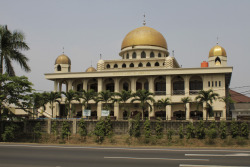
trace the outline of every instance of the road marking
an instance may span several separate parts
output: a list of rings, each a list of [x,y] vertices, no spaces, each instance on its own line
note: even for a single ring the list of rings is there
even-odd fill
[[[239,157],[250,157],[250,154],[242,153],[237,153],[233,154],[185,154],[185,156],[217,156],[215,157],[219,156],[223,157],[221,156],[225,157],[227,156],[232,157],[230,156]]]
[[[214,165],[198,165],[184,164],[180,164],[179,167],[250,167],[250,166],[228,166]]]
[[[182,159],[168,158],[146,158],[132,157],[103,157],[106,159],[129,159],[144,160],[167,160],[182,161],[209,161],[209,159]]]
[[[166,149],[148,148],[129,148],[123,147],[125,148],[119,147],[96,147],[76,146],[61,146],[51,145],[53,146],[47,145],[32,145],[24,144],[18,145],[4,144],[0,144],[0,147],[23,147],[40,148],[53,148],[70,149],[90,149],[107,150],[119,150],[144,151],[167,151],[184,152],[208,152],[206,151],[215,152],[233,152],[238,153],[236,152],[242,153],[242,152],[246,153],[250,153],[250,151],[248,150],[211,150],[213,149],[209,150],[210,149],[203,150],[195,149],[197,150],[188,149],[190,150],[180,149],[181,150],[175,149]]]

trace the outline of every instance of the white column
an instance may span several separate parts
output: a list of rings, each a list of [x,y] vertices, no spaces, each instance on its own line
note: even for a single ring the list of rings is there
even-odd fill
[[[54,83],[54,92],[58,92],[58,81],[55,80]]]
[[[204,101],[203,106],[203,120],[206,120],[207,111],[206,110],[206,103]]]
[[[185,96],[188,96],[189,94],[189,76],[185,76],[184,80],[185,84],[184,82],[185,86]]]
[[[119,104],[120,103],[116,102],[114,104],[114,116],[118,119],[116,120],[120,119],[120,117]],[[115,92],[119,92],[119,84],[120,78],[116,78],[114,79],[115,87]]]
[[[134,78],[131,78],[131,90],[132,92],[136,92],[136,78],[132,77]]]
[[[66,91],[72,90],[72,80],[68,80],[68,90]]]
[[[149,92],[154,93],[154,78],[153,77],[149,77]]]
[[[167,105],[166,108],[166,120],[171,120],[172,114],[171,109],[171,105]]]
[[[187,103],[186,106],[186,120],[189,120],[190,118],[190,103]]]
[[[97,106],[97,115],[98,119],[101,119],[101,114],[102,106],[102,102],[99,102]],[[103,83],[101,82],[103,82],[102,78],[98,78],[98,92],[101,92],[103,88]]]
[[[222,115],[221,120],[226,120],[226,109],[223,109],[222,111]]]
[[[83,81],[83,90],[87,91],[87,87],[88,81],[89,80],[85,79]]]
[[[172,93],[172,89],[171,80],[171,76],[166,76],[166,96],[170,98]]]
[[[149,119],[151,117],[155,117],[155,115],[154,104],[153,103],[149,103],[152,105],[152,109],[151,111],[149,106],[148,108],[149,114]]]

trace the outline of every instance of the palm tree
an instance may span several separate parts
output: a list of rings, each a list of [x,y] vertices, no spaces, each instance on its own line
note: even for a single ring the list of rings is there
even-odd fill
[[[184,104],[185,114],[187,109],[186,104],[190,102],[191,102],[192,99],[189,97],[185,97],[181,98],[181,100]]]
[[[196,98],[194,99],[197,101],[198,105],[202,105],[204,102],[206,106],[205,105],[206,111],[206,121],[208,118],[208,114],[211,115],[212,113],[212,104],[215,99],[216,101],[219,96],[219,94],[212,92],[214,91],[210,89],[210,90],[207,91],[203,90],[199,91],[199,92]]]
[[[118,97],[114,99],[114,101],[122,104],[122,107],[121,107],[124,112],[125,110],[125,104],[132,96],[132,95],[131,91],[127,91],[123,90],[122,91],[121,93],[117,92],[116,91],[115,96],[116,96]],[[130,116],[130,112],[128,115]]]
[[[82,90],[79,94],[79,98],[82,99],[83,99],[83,103],[82,103],[85,108],[86,109],[90,109],[89,105],[89,101],[93,99],[94,99],[94,98],[96,95],[97,93],[93,90],[91,89],[87,91],[86,90]]]
[[[30,70],[30,68],[27,63],[29,59],[23,54],[19,51],[25,50],[29,50],[29,49],[28,45],[24,42],[25,38],[24,34],[22,32],[16,31],[10,32],[12,31],[8,30],[7,25],[2,26],[1,24],[0,27],[0,74],[3,74],[3,67],[5,64],[5,69],[7,74],[10,76],[15,76],[15,72],[13,67],[12,64],[12,60],[16,61],[21,67],[23,69],[27,72],[31,71]]]
[[[150,107],[150,111],[152,111],[152,104],[151,106],[150,102],[155,102],[154,98],[152,97],[153,95],[153,93],[152,93],[147,90],[140,90],[140,89],[136,91],[137,92],[133,94],[134,100],[133,98],[131,102],[133,103],[137,101],[140,102],[140,106],[142,109],[142,119],[144,119],[144,115],[143,117],[145,109],[149,106]]]
[[[50,105],[52,112],[52,119],[53,117],[53,112],[54,106],[54,102],[56,102],[60,104],[59,98],[60,99],[61,98],[61,94],[58,92],[52,92],[54,91],[47,93],[48,94],[43,96],[47,96],[48,99],[47,99]]]
[[[113,104],[114,100],[114,97],[113,99],[114,93],[115,92],[111,92],[108,90],[106,91],[102,91],[98,93],[99,95],[97,99],[97,102],[100,102],[101,101],[105,103],[105,107],[104,108],[105,110],[109,110],[110,108],[109,109],[109,104],[107,103],[112,102]]]
[[[72,115],[72,104],[71,104],[73,100],[76,100],[80,102],[79,96],[77,92],[72,90],[67,91],[69,92],[62,92],[62,93],[65,97],[65,104],[68,105],[68,113],[69,111],[68,116],[69,119]]]
[[[162,99],[157,101],[157,105],[158,107],[162,107],[166,108],[166,106],[171,105],[171,103],[170,98],[164,98],[166,99]]]

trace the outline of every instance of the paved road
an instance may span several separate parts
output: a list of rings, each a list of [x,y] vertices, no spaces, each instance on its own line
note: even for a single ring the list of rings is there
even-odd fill
[[[0,143],[0,167],[128,167],[169,167],[205,167],[204,165],[213,167],[216,166],[246,166],[250,167],[250,150],[229,150],[207,149],[168,149],[146,148],[123,148],[93,147],[73,146],[41,145],[31,144],[27,145],[23,144],[8,144]]]

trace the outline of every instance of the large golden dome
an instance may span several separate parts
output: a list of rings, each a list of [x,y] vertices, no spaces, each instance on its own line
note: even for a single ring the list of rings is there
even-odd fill
[[[225,56],[226,57],[227,56],[226,52],[224,48],[218,45],[214,46],[209,52],[209,57],[218,56]]]
[[[122,43],[121,49],[131,46],[145,45],[148,46],[157,46],[162,47],[167,49],[167,43],[165,39],[161,33],[154,29],[146,26],[142,26],[144,27],[140,27],[133,30],[126,35]]]
[[[90,67],[85,71],[88,72],[96,72],[97,71],[94,67]]]
[[[55,64],[70,64],[71,66],[71,59],[70,61],[69,57],[64,54],[63,54],[59,56],[58,56],[55,62]]]

